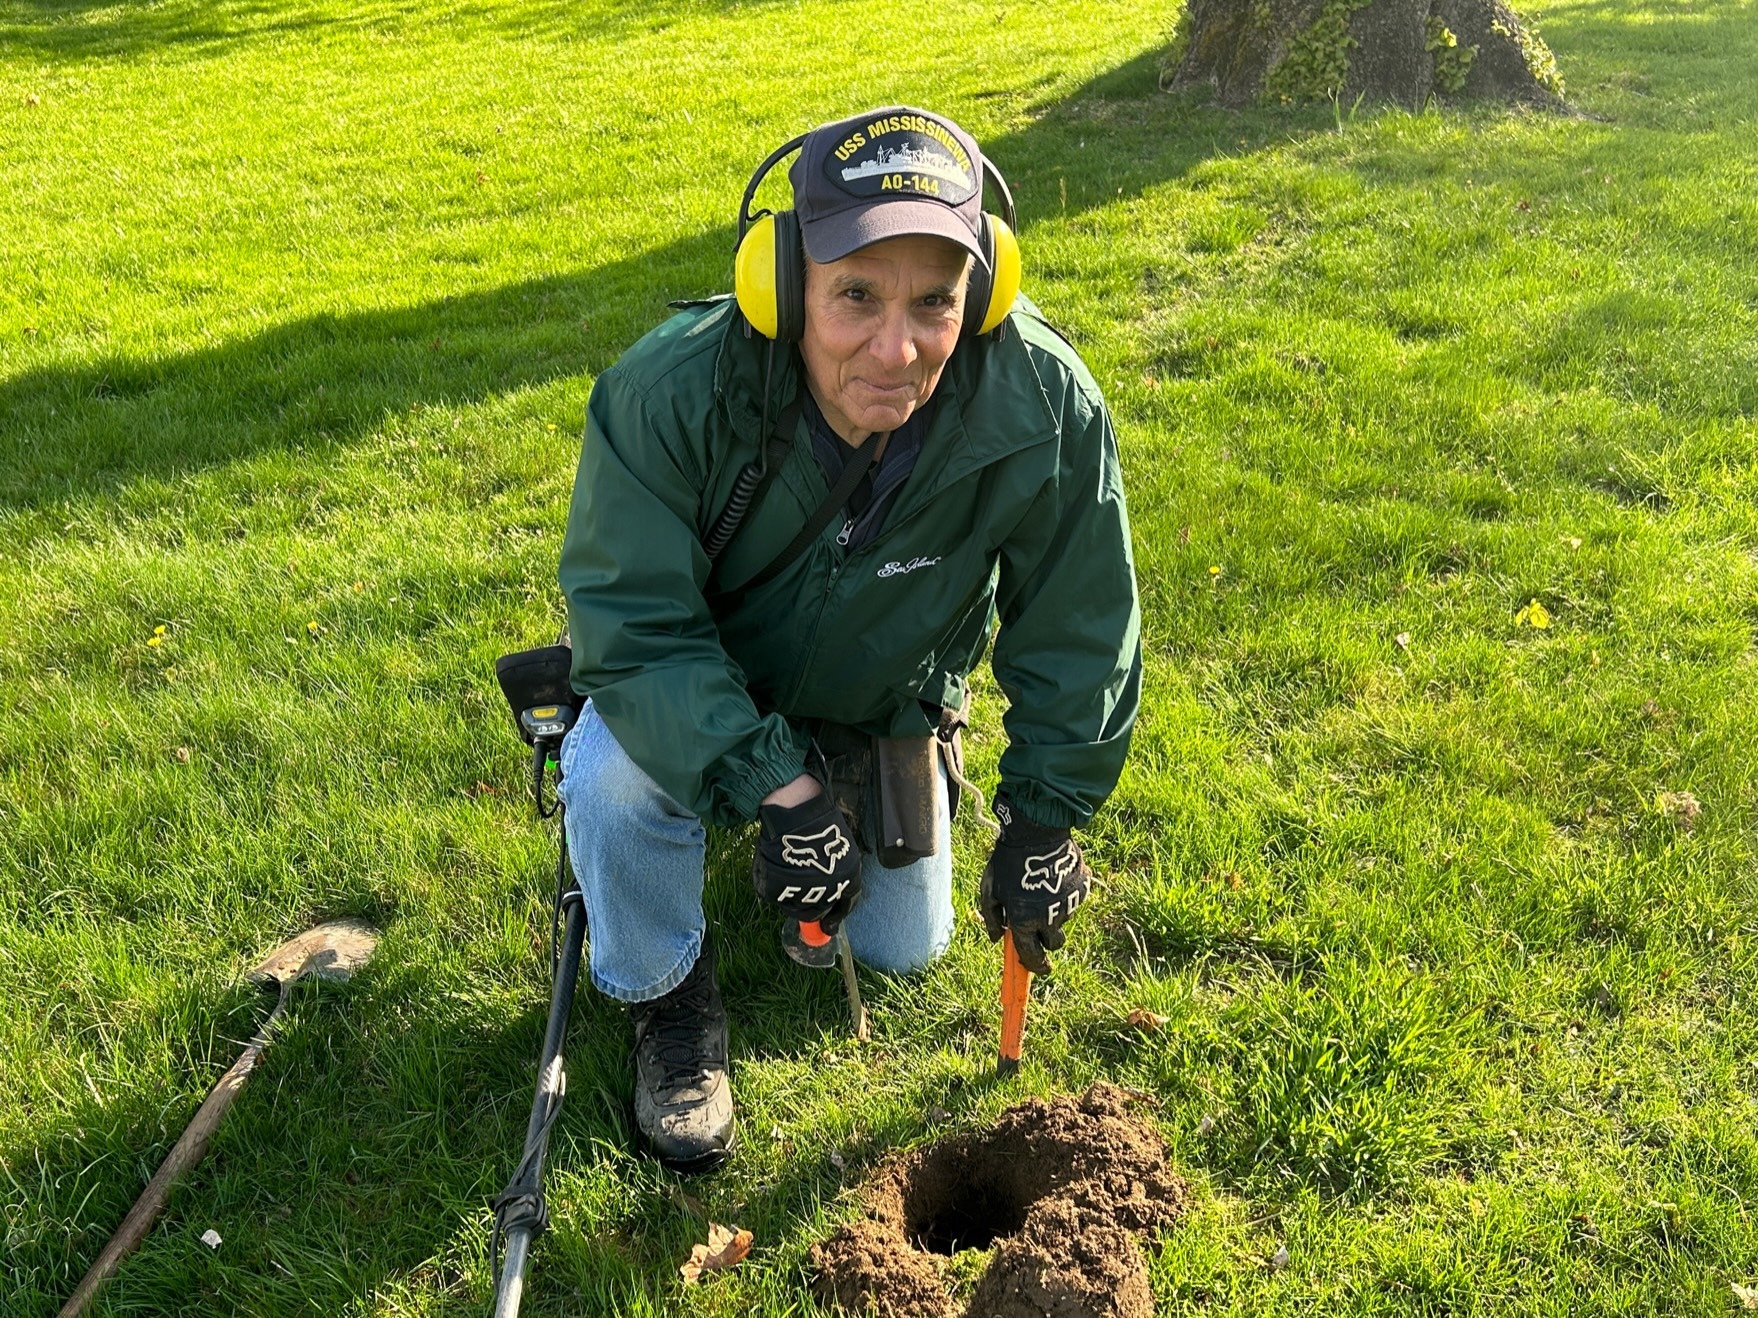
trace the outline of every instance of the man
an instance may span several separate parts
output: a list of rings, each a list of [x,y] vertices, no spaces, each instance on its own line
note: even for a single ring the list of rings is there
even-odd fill
[[[561,754],[569,852],[588,907],[593,983],[630,1006],[635,1028],[637,1122],[665,1165],[690,1173],[719,1165],[733,1146],[726,1026],[701,904],[705,826],[759,822],[753,883],[790,933],[843,928],[860,960],[886,972],[919,969],[947,947],[953,927],[948,787],[943,773],[914,774],[932,801],[926,839],[901,850],[876,835],[870,796],[833,784],[850,764],[890,793],[910,775],[872,766],[871,745],[928,747],[945,711],[958,711],[998,618],[991,666],[1009,703],[996,809],[1003,828],[984,875],[981,907],[992,939],[1009,927],[1027,967],[1043,972],[1091,878],[1071,837],[1115,786],[1136,712],[1141,672],[1138,611],[1115,437],[1097,386],[1077,355],[999,277],[981,206],[984,162],[975,141],[945,117],[898,106],[826,125],[806,136],[791,170],[802,270],[777,269],[774,284],[804,303],[797,347],[763,339],[726,298],[689,306],[642,339],[595,382],[560,569],[573,646],[572,685],[590,700]],[[776,456],[754,507],[718,559],[707,550],[746,469],[767,450]],[[985,312],[966,303],[973,284],[1001,288],[997,333],[973,334]],[[819,534],[787,551],[815,515],[831,513]]]

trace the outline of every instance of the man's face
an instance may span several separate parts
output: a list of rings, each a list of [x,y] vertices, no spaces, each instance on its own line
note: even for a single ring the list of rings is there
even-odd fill
[[[809,388],[831,426],[845,441],[858,445],[873,433],[895,431],[932,393],[960,334],[969,259],[964,250],[948,240],[927,236],[905,236],[874,243],[830,264],[806,261],[805,330],[801,346]]]

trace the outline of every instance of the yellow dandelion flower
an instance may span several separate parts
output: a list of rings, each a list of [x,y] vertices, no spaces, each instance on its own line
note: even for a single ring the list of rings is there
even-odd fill
[[[306,627],[308,633],[314,636],[318,634],[320,630],[320,624],[315,620],[307,622]]]
[[[1538,599],[1534,598],[1516,614],[1516,625],[1529,625],[1537,629],[1547,629],[1551,624],[1551,616]]]
[[[161,637],[165,635],[167,631],[167,625],[156,625],[152,633],[156,637]]]
[[[159,647],[162,643],[163,637],[159,635],[154,635],[147,640],[146,644],[150,647]]]
[[[1221,568],[1217,565],[1209,565],[1208,572],[1211,578],[1218,577],[1221,573]]]

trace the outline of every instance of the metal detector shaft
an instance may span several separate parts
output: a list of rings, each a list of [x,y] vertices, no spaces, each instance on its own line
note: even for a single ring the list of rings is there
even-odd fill
[[[544,1160],[550,1130],[566,1086],[562,1052],[580,965],[586,922],[584,902],[576,898],[568,902],[562,950],[557,969],[523,1158],[520,1179],[540,1194]],[[530,1246],[540,1227],[526,1223],[515,1223],[506,1232],[505,1256],[496,1287],[494,1318],[515,1318],[519,1312]]]

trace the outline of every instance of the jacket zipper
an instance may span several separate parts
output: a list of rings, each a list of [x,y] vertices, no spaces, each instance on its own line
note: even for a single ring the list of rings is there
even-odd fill
[[[797,701],[811,671],[820,630],[832,595],[846,564],[845,560],[833,564],[827,577],[818,612],[814,619],[812,629],[804,650],[804,656],[785,702],[785,706],[791,706]]]

